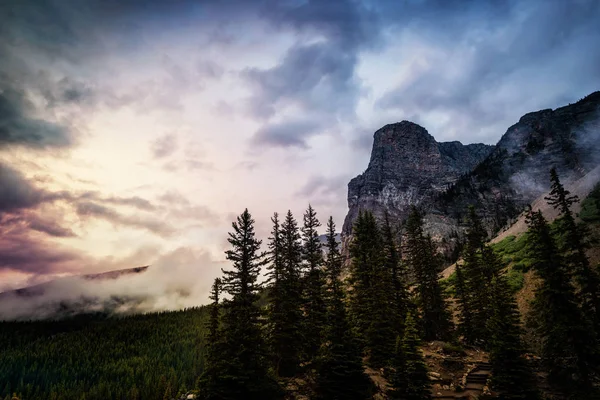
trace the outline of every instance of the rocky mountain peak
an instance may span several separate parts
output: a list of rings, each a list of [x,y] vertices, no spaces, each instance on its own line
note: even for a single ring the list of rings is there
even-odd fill
[[[378,217],[382,217],[386,210],[394,218],[405,218],[411,206],[430,202],[436,195],[445,190],[462,175],[470,171],[492,151],[493,146],[479,144],[466,146],[457,141],[440,143],[422,127],[410,121],[404,121],[386,125],[375,132],[373,146],[369,166],[364,173],[351,180],[348,186],[348,203],[350,210],[343,227],[343,234],[349,234],[354,221],[360,209],[369,209]]]
[[[375,132],[371,159],[365,172],[351,180],[348,186],[348,200],[349,210],[343,226],[343,235],[348,239],[359,210],[371,210],[380,221],[388,213],[394,222],[405,220],[412,204],[418,206],[425,212],[425,228],[440,243],[445,242],[444,254],[453,254],[452,242],[447,239],[461,234],[462,222],[469,205],[474,205],[483,218],[489,233],[497,232],[515,219],[526,206],[549,189],[548,175],[551,168],[556,168],[564,184],[580,178],[600,164],[600,92],[595,92],[574,103],[555,109],[546,109],[526,114],[503,135],[497,145],[474,144],[464,145],[457,141],[438,143],[423,127],[408,121],[387,125]]]

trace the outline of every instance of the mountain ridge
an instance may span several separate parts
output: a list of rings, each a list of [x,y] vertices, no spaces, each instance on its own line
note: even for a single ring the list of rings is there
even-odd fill
[[[474,205],[483,218],[486,227],[491,235],[513,222],[525,207],[546,191],[549,187],[548,172],[554,166],[566,183],[579,179],[600,164],[600,91],[596,91],[575,103],[554,109],[545,109],[525,114],[503,134],[495,146],[476,144],[463,145],[459,142],[437,142],[423,127],[408,121],[386,125],[375,132],[372,151],[368,167],[364,172],[351,180],[348,185],[348,211],[343,228],[344,242],[348,243],[354,221],[360,210],[371,210],[380,222],[387,211],[395,225],[403,222],[412,206],[420,207],[425,214],[425,228],[439,243],[443,252],[448,256],[456,246],[455,238],[461,234],[464,216],[469,205]]]

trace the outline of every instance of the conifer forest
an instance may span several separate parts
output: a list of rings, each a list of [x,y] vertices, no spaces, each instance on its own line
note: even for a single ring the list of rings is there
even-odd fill
[[[212,286],[209,305],[180,311],[128,316],[89,314],[54,321],[0,322],[0,398],[11,400],[164,400],[191,398],[211,400],[312,398],[327,400],[397,399],[416,400],[455,398],[435,391],[433,386],[440,374],[428,366],[430,345],[440,343],[447,352],[460,354],[469,351],[484,355],[481,369],[489,371],[478,389],[468,380],[445,391],[467,395],[474,393],[481,399],[600,399],[598,380],[600,325],[600,275],[586,253],[597,228],[599,186],[582,202],[579,217],[571,209],[579,199],[564,188],[555,170],[550,171],[551,190],[545,200],[557,213],[557,218],[549,222],[540,211],[526,210],[527,233],[492,243],[476,207],[465,209],[465,232],[458,261],[450,277],[440,279],[444,261],[426,228],[422,212],[414,206],[403,224],[393,224],[387,215],[379,222],[370,211],[359,212],[346,253],[341,247],[334,218],[321,218],[310,204],[302,216],[274,213],[270,222],[270,235],[265,243],[256,237],[256,222],[247,208],[233,222],[228,236],[227,265]],[[515,294],[523,285],[524,274],[536,281],[525,313]]]

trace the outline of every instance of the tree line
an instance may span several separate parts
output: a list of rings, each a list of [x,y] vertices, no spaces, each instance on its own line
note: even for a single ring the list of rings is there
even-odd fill
[[[261,241],[256,238],[253,219],[246,209],[232,225],[227,256],[233,265],[213,285],[210,330],[206,368],[199,382],[204,399],[274,399],[283,397],[282,382],[289,377],[302,376],[311,381],[317,399],[367,399],[376,391],[363,366],[382,369],[391,386],[387,394],[392,399],[431,399],[431,386],[421,350],[422,341],[442,340],[479,347],[489,352],[493,373],[490,388],[503,399],[540,399],[536,377],[525,355],[528,349],[522,338],[522,318],[506,277],[506,266],[488,243],[482,219],[473,207],[469,207],[462,263],[456,264],[455,295],[458,319],[454,321],[447,296],[438,279],[443,264],[433,239],[425,232],[422,212],[414,207],[399,233],[394,229],[387,214],[379,224],[371,212],[360,212],[353,228],[349,267],[345,270],[332,217],[327,222],[327,239],[322,250],[317,230],[320,224],[314,209],[310,205],[304,214],[301,227],[289,210],[282,221],[276,212],[271,220],[273,225],[267,251],[261,251]],[[551,171],[552,191],[546,200],[561,213],[552,228],[540,212],[527,211],[528,249],[533,260],[532,268],[539,281],[529,315],[524,316],[541,344],[539,354],[551,385],[574,398],[596,398],[593,379],[598,363],[598,337],[599,281],[597,271],[591,267],[585,252],[589,245],[584,227],[578,224],[570,208],[576,199],[561,184],[555,170]],[[260,307],[256,301],[263,290],[268,292],[267,307]],[[268,280],[259,284],[259,277],[264,266]]]
[[[256,236],[252,217],[246,209],[232,225],[226,257],[232,264],[213,285],[210,306],[185,311],[118,318],[80,317],[63,321],[0,322],[0,396],[11,400],[13,393],[21,400],[142,399],[169,400],[196,388],[203,399],[283,399],[288,381],[299,378],[306,381],[316,399],[369,399],[377,392],[364,367],[382,371],[389,384],[387,396],[394,399],[430,399],[431,385],[421,349],[424,342],[440,340],[487,350],[493,370],[490,388],[502,399],[540,399],[538,385],[541,381],[525,354],[533,349],[541,359],[540,367],[555,390],[574,400],[599,398],[593,383],[597,380],[600,280],[585,253],[591,245],[585,226],[578,223],[570,207],[578,200],[563,187],[555,171],[551,172],[552,190],[547,200],[560,214],[550,225],[540,212],[527,211],[528,263],[538,282],[528,315],[520,314],[507,280],[505,263],[487,242],[487,233],[476,209],[467,210],[465,241],[461,262],[456,265],[453,294],[456,306],[454,319],[447,294],[438,277],[443,263],[433,239],[425,232],[422,212],[414,207],[402,227],[394,227],[387,215],[379,222],[369,211],[359,213],[348,249],[349,260],[342,256],[333,219],[328,218],[324,245],[318,234],[321,225],[314,209],[309,206],[299,223],[289,211],[283,217],[273,214],[271,232],[266,248]],[[534,342],[523,342],[523,323],[533,335]]]

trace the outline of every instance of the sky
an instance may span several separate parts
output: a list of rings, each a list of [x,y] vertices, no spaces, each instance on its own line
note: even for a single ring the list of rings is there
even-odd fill
[[[270,215],[291,210],[299,220],[304,209],[311,203],[323,222],[331,214],[340,228],[347,210],[347,182],[367,167],[374,131],[386,124],[407,120],[422,124],[438,141],[482,142],[492,144],[526,112],[567,105],[600,88],[600,2],[594,0],[468,1],[432,0],[365,1],[129,0],[5,0],[0,3],[0,291],[42,282],[56,277],[151,265],[167,274],[179,274],[198,283],[202,297],[226,263],[227,235],[233,219],[247,207],[255,219],[258,236],[266,239],[271,228]]]

